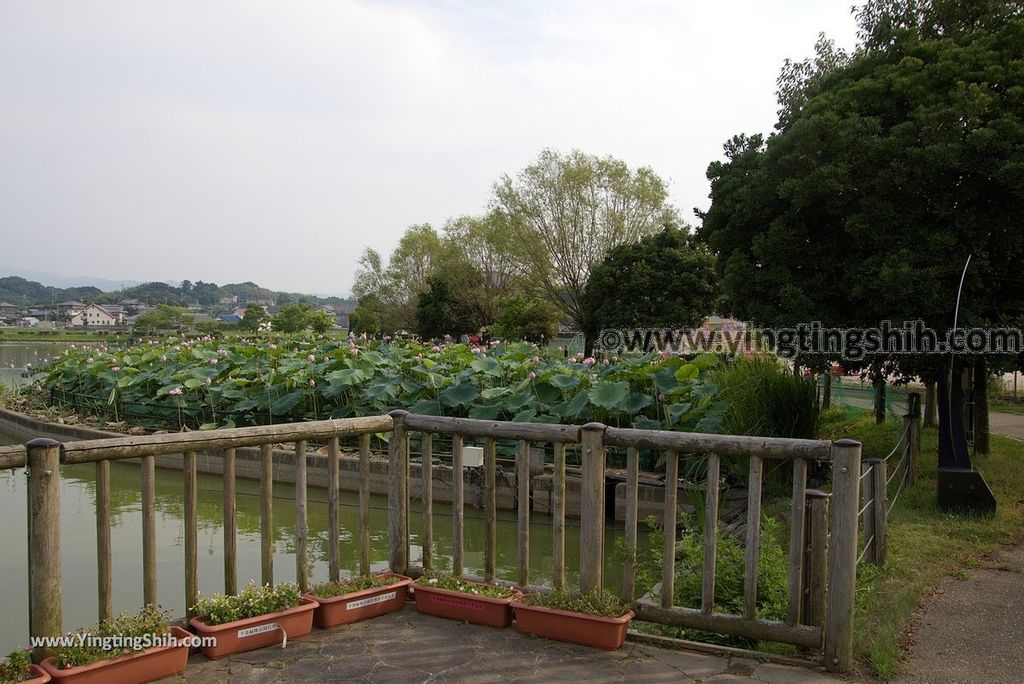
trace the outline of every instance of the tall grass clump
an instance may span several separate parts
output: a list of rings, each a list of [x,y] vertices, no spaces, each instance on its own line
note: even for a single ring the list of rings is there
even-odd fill
[[[816,382],[796,375],[773,358],[755,357],[747,359],[738,357],[711,372],[709,381],[720,388],[717,397],[723,406],[719,421],[720,432],[726,434],[811,439],[817,438],[820,414]]]

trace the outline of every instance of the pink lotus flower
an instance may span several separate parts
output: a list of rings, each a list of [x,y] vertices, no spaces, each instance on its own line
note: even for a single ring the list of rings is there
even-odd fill
[[[436,345],[432,347],[432,351],[436,353],[441,351],[441,347]]]
[[[112,372],[118,372],[120,369],[120,367],[118,366],[113,366],[111,369]],[[27,366],[30,366],[30,364],[27,364]]]
[[[92,357],[88,357],[86,361],[88,363],[92,363],[94,362],[94,358]]]
[[[588,366],[586,367],[591,367],[596,364],[596,360],[592,357],[588,357],[582,361],[583,365]]]
[[[314,355],[310,354],[311,355],[308,355],[307,359],[310,363],[314,363],[316,361],[316,357]]]
[[[662,402],[666,401],[667,398],[665,394],[661,393],[658,396],[658,400]]]
[[[530,371],[528,374],[528,378],[533,381],[536,377],[536,373],[534,371]]]
[[[206,377],[205,380],[205,384],[207,385],[211,385],[212,383],[212,379],[208,377]]]
[[[607,366],[611,364],[610,363],[609,359],[605,358],[604,360],[603,358],[603,365]]]
[[[311,388],[316,386],[315,380],[311,379],[308,382],[310,388],[311,386]]]
[[[272,350],[276,350],[277,349],[277,345],[274,343],[269,343],[268,348]]]
[[[216,358],[211,358],[209,362],[210,365],[216,365],[218,361]]]
[[[182,389],[179,387],[175,387],[168,392],[168,394],[174,396],[178,396],[182,395]]]
[[[539,356],[535,356],[530,360],[534,363],[538,363],[540,362],[540,358]]]

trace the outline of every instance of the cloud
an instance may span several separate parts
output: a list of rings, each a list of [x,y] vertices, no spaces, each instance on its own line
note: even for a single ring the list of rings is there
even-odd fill
[[[5,64],[5,87],[0,90],[0,221],[11,254],[46,255],[48,267],[117,278],[252,280],[283,290],[343,291],[349,289],[356,258],[365,245],[387,253],[408,224],[481,211],[499,174],[516,172],[546,146],[619,156],[633,165],[649,165],[672,182],[672,199],[688,217],[692,206],[706,206],[705,169],[733,133],[769,130],[775,118],[774,81],[783,58],[809,55],[818,31],[826,30],[846,46],[852,42],[853,22],[845,3],[777,2],[699,3],[657,2],[349,2],[7,3],[0,10],[0,63]]]

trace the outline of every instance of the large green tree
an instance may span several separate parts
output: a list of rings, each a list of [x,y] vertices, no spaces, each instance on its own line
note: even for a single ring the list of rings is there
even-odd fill
[[[580,299],[592,269],[616,246],[635,242],[644,236],[657,231],[675,212],[667,200],[667,184],[648,167],[631,169],[622,161],[609,157],[598,157],[574,150],[565,155],[549,149],[542,152],[536,161],[524,169],[515,177],[503,176],[495,186],[495,204],[508,218],[518,235],[519,244],[523,249],[530,283],[577,324],[583,319]]]
[[[766,326],[818,320],[830,325],[876,325],[882,320],[922,320],[940,331],[951,326],[960,275],[968,255],[973,255],[960,312],[960,325],[993,325],[1019,320],[1024,300],[1018,267],[1024,254],[1024,106],[1024,23],[995,8],[997,20],[960,20],[952,3],[875,2],[860,10],[862,44],[848,56],[821,42],[816,60],[786,67],[780,80],[781,113],[777,131],[772,136],[736,136],[726,146],[726,160],[709,166],[712,204],[699,231],[717,253],[729,311]],[[1017,3],[985,3],[993,8]]]
[[[713,313],[719,291],[713,256],[703,244],[697,243],[686,230],[672,226],[667,226],[658,233],[642,238],[638,243],[615,247],[592,272],[581,298],[584,325],[589,347],[601,329],[646,327],[669,328],[690,328],[699,326],[708,315]]]
[[[381,317],[379,324],[382,330],[392,332],[401,329],[415,329],[419,294],[428,288],[428,279],[441,254],[443,248],[440,236],[429,224],[420,224],[409,227],[385,263],[380,254],[372,249],[366,249],[360,258],[355,277],[353,292],[360,302],[372,296],[375,307],[379,301],[380,307],[376,309]]]
[[[704,215],[700,233],[718,253],[728,312],[769,327],[818,320],[829,326],[874,327],[884,320],[924,322],[941,333],[952,326],[961,272],[971,256],[957,322],[962,327],[1019,324],[1024,310],[1024,291],[1018,270],[1024,253],[1024,68],[1024,23],[1019,2],[956,3],[945,0],[874,0],[859,9],[860,45],[849,55],[821,40],[814,59],[786,64],[779,81],[780,119],[772,136],[736,136],[725,145],[726,159],[709,166],[712,205]],[[891,373],[932,379],[949,357],[935,355],[911,357],[878,353],[845,365],[867,367],[875,378]],[[993,355],[971,357],[973,363],[1008,364],[1014,359]]]

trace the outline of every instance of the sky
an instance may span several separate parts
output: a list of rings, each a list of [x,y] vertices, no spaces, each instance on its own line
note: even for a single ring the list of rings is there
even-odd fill
[[[769,132],[776,120],[775,81],[784,60],[809,57],[821,31],[848,49],[856,38],[849,0],[768,0],[700,2],[681,0],[507,0],[231,2],[0,1],[0,277],[5,266],[126,280],[253,281],[279,291],[349,293],[358,257],[366,246],[388,254],[409,224],[428,222],[439,228],[452,216],[482,213],[501,174],[515,175],[546,148],[620,157],[631,166],[649,166],[669,182],[671,202],[694,224],[693,207],[708,208],[707,165],[722,156],[722,143],[737,133]]]

